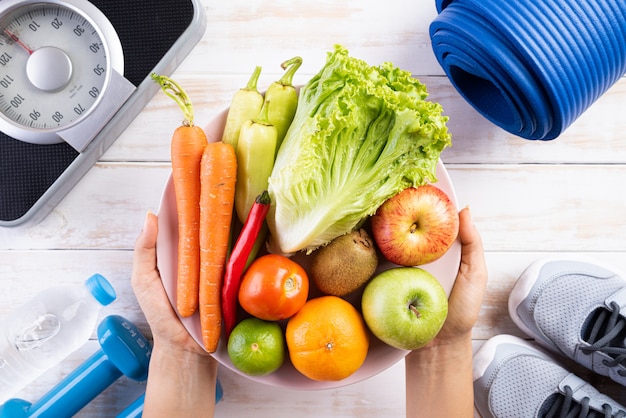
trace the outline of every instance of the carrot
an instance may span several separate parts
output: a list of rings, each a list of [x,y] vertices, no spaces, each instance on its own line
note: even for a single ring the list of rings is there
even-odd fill
[[[194,116],[193,107],[188,96],[176,82],[167,77],[152,74],[152,78],[160,85],[165,94],[174,99],[179,105],[184,115],[183,123],[175,130],[171,140],[172,179],[174,187],[178,218],[178,249],[176,302],[178,313],[184,317],[190,316],[198,309],[199,299],[200,258],[199,239],[200,217],[200,172],[202,155],[207,144],[207,139],[204,131],[199,127],[194,125]]]
[[[204,347],[210,353],[215,351],[221,334],[222,324],[221,299],[222,283],[229,243],[231,222],[233,216],[235,187],[237,172],[237,163],[235,151],[232,145],[221,142],[207,144],[201,161],[200,230],[200,281],[199,300],[200,322]]]

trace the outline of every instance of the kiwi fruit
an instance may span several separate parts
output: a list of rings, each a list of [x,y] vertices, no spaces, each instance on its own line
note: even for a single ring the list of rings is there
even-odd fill
[[[356,290],[370,279],[378,266],[378,258],[374,242],[365,229],[360,229],[338,237],[325,246],[318,249],[313,253],[310,270],[310,277],[318,289],[323,293],[336,296],[344,296]]]

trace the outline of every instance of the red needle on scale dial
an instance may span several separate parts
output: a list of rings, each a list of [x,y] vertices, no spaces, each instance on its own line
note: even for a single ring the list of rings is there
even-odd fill
[[[20,40],[15,34],[11,33],[8,29],[4,29],[4,31],[9,37],[26,51],[27,51],[29,55],[33,53],[34,51],[32,50],[21,41]]]

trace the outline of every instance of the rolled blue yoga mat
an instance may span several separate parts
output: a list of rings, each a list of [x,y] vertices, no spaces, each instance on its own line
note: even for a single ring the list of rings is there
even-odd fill
[[[526,139],[550,140],[556,138],[621,77],[626,73],[626,0],[437,0],[436,4],[439,14],[430,25],[430,35],[435,56],[453,85],[469,104],[489,120],[509,132]]]

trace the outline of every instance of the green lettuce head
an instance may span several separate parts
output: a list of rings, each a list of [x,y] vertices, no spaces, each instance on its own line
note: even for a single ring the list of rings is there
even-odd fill
[[[274,168],[269,180],[268,190],[273,202],[267,219],[275,249],[283,253],[310,252],[358,226],[386,200],[406,188],[436,181],[436,168],[441,151],[451,143],[441,105],[424,100],[428,94],[425,86],[406,72],[387,62],[376,68],[349,56],[347,49],[336,45],[334,51],[328,54],[326,64],[300,91],[297,111],[277,156]]]

